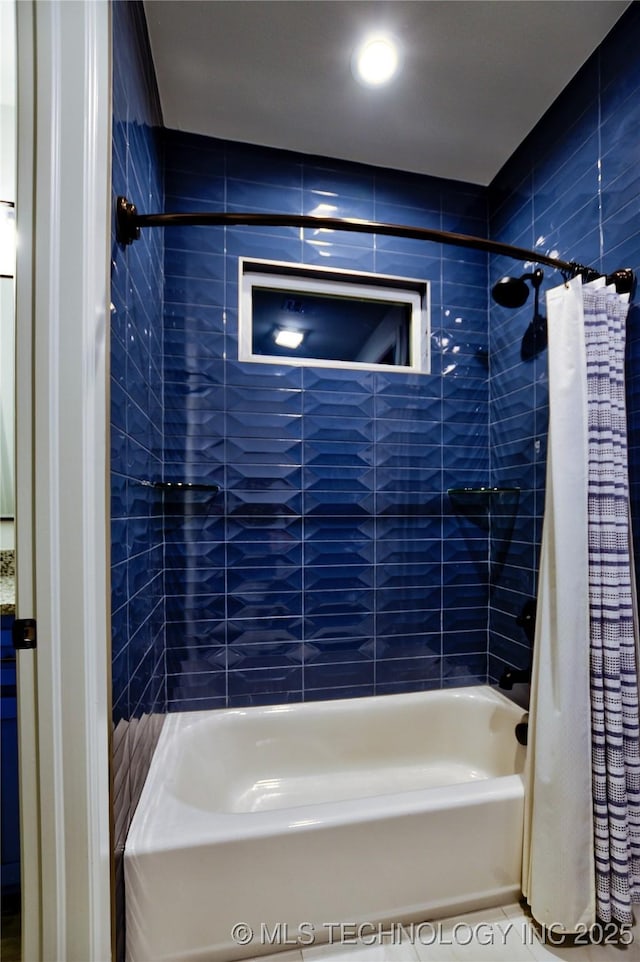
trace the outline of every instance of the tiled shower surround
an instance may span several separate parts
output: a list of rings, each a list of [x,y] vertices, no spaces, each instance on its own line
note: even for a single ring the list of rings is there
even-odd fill
[[[111,326],[111,546],[113,673],[113,706],[115,719],[131,717],[164,704],[164,545],[162,503],[138,482],[162,476],[163,464],[162,316],[163,312],[163,231],[146,232],[135,247],[123,252],[114,240],[112,245]],[[114,194],[139,195],[154,207],[163,205],[161,115],[153,68],[142,56],[146,39],[146,27],[141,5],[124,1],[114,4],[114,43],[121,69],[113,71],[113,124],[112,189]]]
[[[547,415],[546,353],[531,363],[519,360],[520,342],[533,305],[513,313],[489,304],[489,286],[504,273],[518,274],[524,265],[452,247],[363,235],[272,229],[188,227],[149,231],[127,251],[114,247],[114,332],[112,364],[114,443],[114,708],[116,720],[147,712],[348,696],[496,680],[505,664],[526,666],[530,652],[515,619],[526,599],[534,594],[543,505]],[[637,163],[640,122],[640,69],[634,51],[640,36],[639,6],[635,3],[489,188],[152,129],[158,124],[150,55],[137,4],[114,3],[116,92],[131,121],[114,127],[114,193],[124,192],[143,211],[215,210],[325,214],[427,226],[491,237],[609,269],[640,266]],[[237,258],[241,255],[424,278],[430,281],[432,374],[424,376],[238,363],[237,358]],[[490,546],[485,513],[473,518],[455,510],[448,487],[489,484],[521,488],[511,539],[495,523]],[[638,328],[631,317],[629,390],[632,463],[638,465]],[[164,497],[139,485],[142,474],[154,480],[217,482],[223,492]],[[545,270],[545,289],[561,277]],[[137,50],[130,26],[137,15]]]
[[[216,498],[191,495],[189,504],[173,502],[165,523],[168,708],[195,708],[374,694],[473,682],[486,677],[487,539],[482,529],[455,515],[446,493],[448,486],[488,482],[486,319],[486,257],[398,239],[291,229],[237,228],[166,229],[164,358],[165,478],[219,483],[224,492]],[[429,279],[431,286],[431,375],[393,373],[237,362],[238,255]],[[485,232],[485,192],[473,187],[169,132],[165,139],[165,207],[169,210],[220,208],[230,211],[315,213],[431,226],[470,233]]]
[[[491,184],[489,191],[489,235],[497,240],[592,265],[606,273],[626,266],[640,270],[640,61],[637,53],[640,40],[640,4],[634,3]],[[548,413],[547,351],[531,362],[520,361],[520,338],[532,317],[532,297],[520,311],[510,311],[491,303],[489,318],[490,388],[490,447],[493,485],[519,483],[522,488],[515,527],[506,560],[490,591],[489,676],[497,679],[505,659],[521,666],[529,663],[530,654],[524,633],[513,621],[527,597],[535,595],[544,499]],[[637,559],[640,554],[640,318],[637,306],[631,306],[627,327],[627,394],[631,491]],[[490,260],[490,285],[503,274],[519,274],[533,267],[493,256]],[[543,291],[562,282],[561,276],[545,267]]]
[[[125,252],[112,242],[111,407],[111,496],[112,674],[113,731],[112,738],[112,793],[116,935],[116,959],[124,960],[124,883],[123,852],[129,825],[144,783],[166,705],[165,683],[164,540],[162,505],[138,481],[161,476],[163,439],[162,364],[163,233],[157,230],[142,238],[136,247]],[[114,48],[112,186],[115,194],[138,195],[154,206],[163,204],[161,114],[153,70],[148,53],[148,42],[142,5],[122,1],[113,4],[113,40]]]

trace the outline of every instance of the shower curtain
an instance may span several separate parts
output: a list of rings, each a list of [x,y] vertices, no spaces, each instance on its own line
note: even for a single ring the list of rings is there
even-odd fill
[[[626,449],[626,425],[623,376],[626,300],[599,281],[585,285],[577,278],[547,293],[550,410],[545,513],[540,564],[526,778],[523,890],[536,920],[575,933],[599,920],[631,923],[631,902],[640,901],[640,767],[638,721],[638,657],[637,614],[633,589]]]

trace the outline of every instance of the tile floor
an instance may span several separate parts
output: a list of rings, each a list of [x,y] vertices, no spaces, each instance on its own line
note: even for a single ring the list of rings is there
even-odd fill
[[[366,932],[364,943],[354,943],[351,932],[345,932],[350,944],[336,944],[340,934],[336,931],[334,944],[315,945],[257,957],[246,962],[533,962],[552,962],[557,959],[572,962],[640,962],[640,922],[629,931],[629,945],[601,944],[560,946],[542,942],[527,911],[519,903],[502,907],[474,912],[441,921],[413,926],[413,936],[410,925],[389,927],[390,936],[375,939]],[[552,932],[553,941],[559,941]]]

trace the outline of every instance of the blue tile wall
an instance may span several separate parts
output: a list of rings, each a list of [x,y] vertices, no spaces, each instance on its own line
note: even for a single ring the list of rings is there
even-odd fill
[[[164,545],[162,505],[153,491],[138,482],[162,478],[163,464],[163,238],[161,231],[147,232],[137,244],[124,248],[115,241],[112,245],[111,381],[111,470],[113,705],[114,722],[164,708]],[[117,1],[113,6],[114,39],[112,185],[114,204],[116,195],[141,198],[154,209],[164,204],[160,107],[153,69],[148,56],[148,42],[142,4]]]
[[[215,500],[202,497],[166,531],[167,699],[168,710],[353,696],[485,681],[487,669],[487,534],[455,515],[446,495],[447,486],[487,482],[489,475],[486,256],[399,239],[290,229],[186,228],[165,231],[165,338],[164,342],[165,472],[167,479],[218,482],[225,492]],[[425,376],[237,362],[237,259],[239,255],[425,278],[432,284],[432,375]],[[165,201],[167,210],[213,209],[326,214],[424,225],[482,235],[486,232],[485,192],[478,187],[166,131],[165,140]]]
[[[640,4],[634,3],[495,179],[490,189],[490,235],[496,239],[589,264],[608,273],[624,265],[640,271],[640,195],[639,191],[640,65],[636,54],[640,40]],[[521,338],[531,318],[531,303],[515,313],[493,305],[490,311],[490,443],[492,484],[517,484],[523,489],[510,548],[498,580],[491,587],[489,648],[489,676],[495,681],[506,664],[523,667],[531,660],[525,634],[514,623],[525,599],[535,594],[544,501],[546,440],[548,419],[547,352],[529,363],[519,360]],[[640,529],[640,331],[637,307],[631,307],[628,326],[628,404],[630,475],[635,531]],[[496,256],[490,262],[490,284],[503,275],[531,269]],[[559,283],[561,276],[545,268],[544,290]]]
[[[112,364],[114,718],[128,718],[142,712],[317,699],[495,680],[505,665],[526,665],[529,647],[514,618],[535,590],[543,511],[548,407],[546,356],[524,364],[518,354],[530,311],[506,312],[487,303],[491,280],[518,269],[511,260],[395,238],[279,229],[177,228],[150,232],[125,252],[114,246]],[[610,269],[640,262],[637,165],[639,12],[635,3],[488,188],[158,130],[161,120],[141,4],[114,3],[114,187],[146,209],[315,212],[417,224],[474,234],[489,236]],[[432,374],[426,377],[239,363],[237,359],[237,258],[241,255],[429,278],[432,302]],[[487,483],[521,488],[512,537],[457,512],[445,493],[450,486]],[[637,321],[632,311],[629,336],[630,451],[634,513],[638,515],[640,446]],[[224,490],[217,499],[194,493],[182,503],[160,502],[138,480],[163,476],[169,480],[216,481]]]
[[[125,915],[123,854],[128,828],[141,791],[159,731],[158,722],[166,708],[164,580],[164,516],[160,502],[140,481],[162,478],[163,465],[163,255],[162,231],[150,232],[126,250],[116,243],[113,223],[111,262],[111,510],[112,690],[113,725],[111,762],[117,962],[125,958]],[[164,204],[161,116],[142,3],[117,0],[112,5],[113,49],[113,104],[112,181],[113,201],[118,194],[139,198],[156,208]]]

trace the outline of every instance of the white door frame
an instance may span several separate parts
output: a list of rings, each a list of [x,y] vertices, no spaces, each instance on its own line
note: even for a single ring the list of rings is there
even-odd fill
[[[17,5],[18,59],[18,161],[16,310],[17,428],[16,478],[17,618],[36,617],[38,626],[38,650],[18,652],[18,682],[23,900],[23,958],[33,962],[107,962],[111,957],[111,910],[109,808],[110,701],[108,571],[108,397],[111,92],[110,8],[108,0],[20,0]]]

